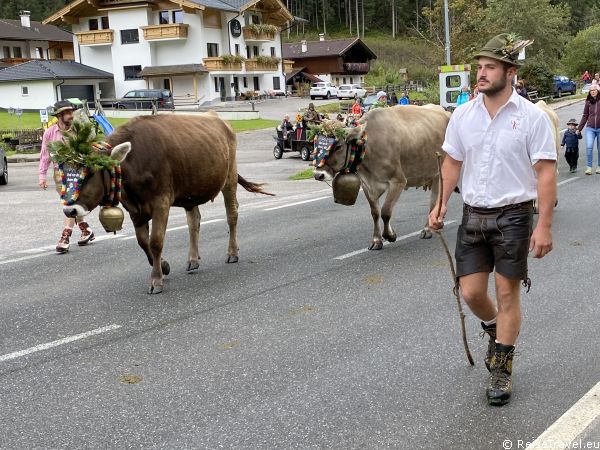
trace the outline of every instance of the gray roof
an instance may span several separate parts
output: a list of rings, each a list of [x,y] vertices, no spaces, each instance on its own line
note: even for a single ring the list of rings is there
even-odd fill
[[[0,39],[15,40],[34,40],[45,41],[68,42],[72,42],[73,38],[72,34],[61,29],[53,25],[45,25],[39,22],[31,21],[31,28],[23,27],[20,20],[0,19]]]
[[[139,75],[143,77],[152,76],[164,75],[191,74],[196,73],[207,72],[207,69],[201,64],[183,64],[181,65],[155,66],[147,66],[141,71]]]
[[[243,5],[248,2],[237,2],[233,0],[192,0],[193,2],[206,7],[221,10],[229,11],[234,12],[238,12]]]
[[[56,60],[33,60],[23,63],[8,67],[0,70],[0,82],[45,80],[64,79],[113,79],[113,74],[72,61]]]
[[[283,44],[283,49],[282,53],[283,58],[290,59],[308,58],[330,56],[343,56],[347,51],[356,46],[362,47],[364,51],[368,53],[371,59],[376,59],[376,55],[358,38],[352,39],[339,39],[319,41],[311,41],[307,42],[307,51],[302,53],[302,43],[293,43]]]

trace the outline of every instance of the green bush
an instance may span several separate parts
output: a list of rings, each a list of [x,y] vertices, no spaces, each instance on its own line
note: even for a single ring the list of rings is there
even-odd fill
[[[520,77],[525,81],[525,86],[528,91],[537,90],[540,96],[551,95],[553,92],[553,71],[548,62],[548,58],[542,49],[533,57],[528,59],[525,65],[520,70]]]

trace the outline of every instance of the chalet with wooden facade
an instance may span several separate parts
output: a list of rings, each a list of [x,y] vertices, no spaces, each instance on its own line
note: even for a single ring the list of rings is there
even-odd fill
[[[187,99],[186,103],[209,104],[216,101],[233,99],[237,94],[253,91],[260,93],[285,89],[284,72],[291,71],[291,62],[282,60],[280,29],[294,18],[280,0],[74,0],[62,9],[46,19],[44,23],[54,24],[67,23],[73,26],[76,58],[79,62],[113,74],[115,79],[111,86],[105,85],[101,88],[103,97],[120,97],[130,90],[147,88],[171,90],[175,99]]]
[[[75,60],[72,34],[52,25],[43,24],[39,22],[31,21],[29,11],[22,11],[20,20],[0,19],[0,68],[33,60]]]
[[[336,85],[347,84],[364,84],[365,75],[369,72],[371,61],[377,58],[374,54],[360,38],[327,40],[322,35],[319,41],[302,41],[298,43],[283,44],[283,59],[293,60],[293,71],[286,75],[286,84],[293,85],[296,80],[304,80],[308,82],[323,81],[328,81]]]

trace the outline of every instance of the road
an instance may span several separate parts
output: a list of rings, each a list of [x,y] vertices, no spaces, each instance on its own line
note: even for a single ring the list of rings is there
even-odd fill
[[[371,236],[371,217],[363,196],[353,208],[334,204],[327,186],[311,180],[291,182],[287,177],[307,166],[291,154],[278,161],[272,159],[270,131],[239,134],[239,172],[252,180],[266,181],[277,197],[268,198],[240,192],[239,264],[224,265],[228,235],[221,200],[202,208],[201,269],[196,275],[186,275],[187,234],[183,212],[172,211],[164,255],[173,268],[162,294],[151,297],[145,293],[149,267],[136,243],[129,220],[117,236],[102,233],[96,219],[91,220],[102,240],[60,256],[53,253],[61,220],[55,192],[37,190],[35,164],[12,165],[10,185],[0,190],[0,400],[0,449],[62,448],[230,448],[267,449],[299,448],[500,449],[510,443],[532,442],[600,381],[598,351],[598,272],[600,176],[571,175],[560,160],[559,199],[554,228],[555,249],[545,260],[531,260],[532,291],[523,295],[524,322],[515,363],[515,399],[505,408],[490,408],[485,403],[486,370],[482,360],[486,345],[474,316],[467,314],[468,339],[477,364],[470,368],[464,355],[448,266],[438,240],[420,240],[413,234],[423,226],[429,200],[421,190],[405,191],[395,212],[394,225],[400,240],[378,252],[365,251]],[[446,236],[453,247],[460,211],[460,198],[451,199]],[[581,115],[582,104],[558,110],[562,124]],[[581,435],[586,439],[598,439],[599,419]]]

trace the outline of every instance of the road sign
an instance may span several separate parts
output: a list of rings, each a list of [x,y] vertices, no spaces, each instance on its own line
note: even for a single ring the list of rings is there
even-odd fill
[[[40,116],[40,121],[43,123],[47,123],[48,121],[48,113],[47,109],[41,109],[39,110]]]

